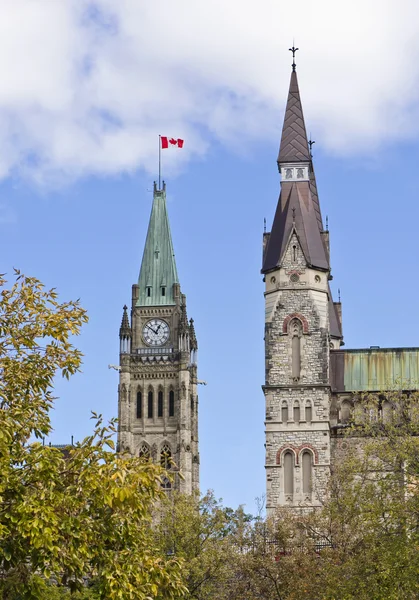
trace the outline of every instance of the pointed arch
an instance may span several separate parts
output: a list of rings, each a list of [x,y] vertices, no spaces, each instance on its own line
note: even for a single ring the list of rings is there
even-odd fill
[[[288,402],[284,400],[282,403],[281,410],[281,418],[282,422],[287,423],[289,419],[289,415]]]
[[[312,492],[313,466],[313,455],[311,451],[306,448],[302,453],[302,458],[301,462],[302,466],[302,479],[303,495],[310,496]]]
[[[150,386],[148,393],[147,400],[147,414],[148,418],[153,418],[153,411],[154,397],[153,388]]]
[[[305,420],[307,423],[311,423],[312,421],[313,415],[313,411],[312,404],[310,400],[307,400],[305,406]]]
[[[136,405],[136,415],[137,419],[142,419],[143,413],[143,401],[141,388],[137,390]]]
[[[162,418],[164,414],[164,393],[162,388],[160,387],[158,392],[157,413],[158,418]]]
[[[284,473],[284,494],[288,497],[292,497],[294,493],[294,453],[290,450],[286,450],[283,457]]]
[[[288,314],[285,318],[283,322],[283,333],[286,334],[289,332],[289,326],[290,322],[294,319],[298,319],[301,322],[303,334],[305,334],[309,333],[309,325],[307,319],[302,314],[298,313],[293,313],[289,315]]]
[[[300,403],[297,401],[295,401],[293,407],[293,418],[294,422],[300,422],[301,417],[300,412]]]
[[[163,468],[167,470],[170,470],[172,466],[172,455],[171,448],[168,442],[163,442],[160,453],[160,463]]]
[[[149,445],[145,442],[143,442],[140,447],[139,452],[139,457],[144,459],[145,460],[150,460],[151,455],[151,451]]]
[[[173,389],[170,389],[169,394],[169,417],[174,417],[175,415],[175,394]]]

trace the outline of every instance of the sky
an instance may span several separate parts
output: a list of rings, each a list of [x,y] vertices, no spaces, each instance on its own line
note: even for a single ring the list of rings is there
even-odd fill
[[[315,141],[313,152],[322,213],[329,220],[334,297],[341,291],[345,348],[419,346],[418,296],[419,146],[419,5],[412,0],[339,3],[332,0],[288,2],[281,0],[152,0],[85,1],[3,0],[0,4],[0,269],[12,280],[13,266],[57,289],[62,301],[79,298],[91,318],[75,342],[84,354],[83,371],[68,382],[57,379],[51,443],[66,443],[91,433],[90,410],[102,413],[107,420],[117,414],[118,374],[107,366],[118,363],[119,331],[123,304],[130,304],[131,288],[138,276],[151,206],[153,181],[157,178],[158,134],[184,138],[184,149],[163,151],[163,175],[167,185],[169,215],[181,287],[187,296],[188,314],[194,318],[199,346],[199,378],[208,383],[200,388],[201,490],[213,489],[226,505],[256,511],[255,499],[264,493],[264,413],[263,282],[260,274],[264,217],[270,229],[280,189],[276,161],[292,62],[289,46],[299,46],[296,61],[307,130]]]

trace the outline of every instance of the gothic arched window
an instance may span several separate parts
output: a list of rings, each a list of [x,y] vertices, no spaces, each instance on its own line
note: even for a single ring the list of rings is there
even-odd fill
[[[137,395],[136,414],[137,419],[141,419],[142,417],[142,392],[138,390]]]
[[[153,392],[151,389],[148,393],[148,418],[153,418]]]
[[[296,380],[300,379],[301,363],[301,343],[302,327],[301,323],[299,319],[293,319],[290,324],[289,329],[289,335],[291,336],[292,356],[292,378]]]
[[[282,422],[288,422],[288,404],[285,402],[282,404],[281,413]]]
[[[163,417],[163,391],[159,391],[158,394],[158,417]]]
[[[172,389],[169,393],[169,417],[174,417],[175,413],[175,401],[174,392]]]
[[[292,497],[294,492],[294,454],[290,451],[286,451],[283,458],[284,472],[284,490],[285,496]]]
[[[161,465],[164,469],[168,470],[171,468],[172,464],[171,457],[172,457],[171,450],[169,444],[165,443],[164,443],[161,449],[160,457],[160,461]]]
[[[312,420],[312,408],[311,403],[308,402],[306,405],[305,410],[305,419],[309,424]]]
[[[299,422],[300,420],[300,407],[298,403],[295,403],[293,409],[293,416],[294,422]]]
[[[145,459],[145,460],[149,460],[150,458],[150,450],[149,446],[145,443],[143,443],[140,448],[139,455],[139,457]]]
[[[310,495],[312,491],[312,455],[310,451],[305,451],[302,456],[302,461],[303,483],[303,494]]]

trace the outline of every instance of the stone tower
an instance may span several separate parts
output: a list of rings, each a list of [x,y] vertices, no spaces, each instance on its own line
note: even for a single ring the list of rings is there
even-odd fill
[[[295,65],[293,66],[277,165],[281,176],[281,190],[271,232],[264,234],[263,269],[265,289],[265,383],[263,387],[266,403],[266,477],[267,509],[270,514],[277,506],[312,507],[320,504],[330,468],[331,443],[329,418],[331,397],[329,361],[330,348],[340,348],[342,340],[340,303],[333,303],[329,283],[331,276],[329,249],[329,235],[323,226],[312,159],[306,132]]]
[[[199,487],[198,415],[197,378],[197,342],[192,318],[188,322],[185,295],[181,293],[166,206],[166,187],[163,181],[163,189],[158,189],[154,183],[153,203],[138,282],[132,286],[131,319],[125,305],[120,330],[120,372],[118,409],[118,446],[137,456],[147,456],[175,470],[181,470],[182,477],[175,475],[174,486],[183,493],[190,493]],[[171,485],[167,480],[166,487]]]

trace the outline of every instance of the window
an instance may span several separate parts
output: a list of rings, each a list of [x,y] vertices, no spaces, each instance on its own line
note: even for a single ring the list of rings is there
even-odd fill
[[[301,363],[301,335],[302,331],[301,322],[297,319],[292,319],[290,326],[289,331],[292,338],[291,342],[292,346],[292,378],[296,381],[300,379]]]
[[[163,287],[161,289],[161,294],[163,297],[166,296],[166,289],[167,288]]]
[[[293,417],[295,422],[299,422],[300,420],[300,406],[297,404],[295,404],[293,410]]]
[[[303,453],[302,461],[303,481],[303,494],[310,495],[312,490],[312,454],[307,451]]]
[[[285,402],[282,406],[281,413],[283,423],[284,422],[288,422],[288,406]]]
[[[170,446],[166,443],[164,443],[161,449],[160,458],[160,462],[162,467],[167,470],[170,470],[172,465],[171,456],[172,456]]]
[[[150,458],[150,451],[149,446],[145,443],[143,443],[140,448],[139,455],[139,457],[145,459],[145,460],[149,460]]]
[[[148,394],[148,418],[153,418],[153,391],[149,391]]]
[[[296,257],[297,247],[296,245],[293,245],[293,259],[294,263],[296,261]]]
[[[168,491],[170,491],[172,487],[172,485],[170,481],[167,477],[163,477],[162,480],[162,486],[163,490]]]
[[[142,393],[143,392],[139,391],[137,393],[137,398],[136,413],[137,419],[141,419],[142,417]]]
[[[149,287],[146,287],[146,291],[147,297],[150,297],[151,295],[151,287],[147,286]]]
[[[173,417],[175,413],[175,412],[174,391],[172,389],[169,393],[169,417]]]
[[[306,404],[305,411],[305,420],[310,423],[312,420],[312,408],[311,404]]]
[[[284,492],[286,496],[293,496],[294,486],[294,457],[292,453],[288,451],[284,455]]]
[[[158,417],[163,417],[163,393],[164,392],[160,391],[158,393]]]
[[[190,401],[190,406],[191,412],[193,415],[194,409],[194,401],[193,396],[191,396]]]

